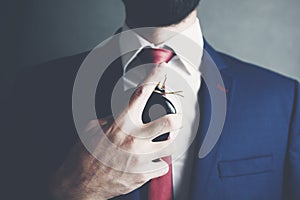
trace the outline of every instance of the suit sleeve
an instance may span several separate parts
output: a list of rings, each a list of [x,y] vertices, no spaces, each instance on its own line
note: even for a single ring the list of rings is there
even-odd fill
[[[283,200],[299,200],[300,198],[300,85],[296,81],[295,86],[295,92],[293,110],[290,127],[289,143],[287,151],[286,163],[285,174],[285,180],[284,195]]]
[[[35,122],[35,117],[33,113],[33,106],[30,99],[32,95],[30,92],[32,88],[30,84],[30,77],[28,77],[28,73],[22,72],[18,76],[7,102],[4,117],[5,121],[4,125],[5,141],[4,149],[5,157],[5,164],[4,168],[5,173],[3,179],[5,183],[4,199],[49,199],[48,189],[47,184],[48,184],[47,175],[45,172],[46,167],[42,150],[37,141],[37,126]]]

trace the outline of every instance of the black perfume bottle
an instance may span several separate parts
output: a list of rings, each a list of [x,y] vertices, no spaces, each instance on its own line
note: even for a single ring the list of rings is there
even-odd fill
[[[164,83],[162,87],[160,87],[160,83],[159,82],[148,100],[145,107],[143,111],[142,118],[143,123],[148,123],[162,116],[155,116],[154,119],[151,119],[150,114],[150,110],[152,106],[159,104],[162,109],[164,109],[165,110],[159,113],[164,113],[164,115],[169,114],[175,114],[176,112],[175,106],[173,105],[171,101],[166,98],[165,95],[167,94],[165,90],[165,80]],[[157,142],[167,140],[169,136],[169,132],[167,132],[157,137],[152,140],[153,142]]]

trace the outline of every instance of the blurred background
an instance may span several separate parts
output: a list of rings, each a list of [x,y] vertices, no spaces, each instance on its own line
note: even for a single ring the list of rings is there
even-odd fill
[[[121,0],[13,0],[1,2],[1,58],[0,77],[1,101],[6,97],[17,71],[22,68],[27,67],[50,60],[90,50],[113,33],[123,24],[124,16],[124,9]],[[300,0],[254,0],[250,1],[232,0],[202,0],[199,9],[199,16],[204,35],[209,43],[218,50],[235,56],[245,61],[260,65],[290,77],[300,80],[300,19]]]

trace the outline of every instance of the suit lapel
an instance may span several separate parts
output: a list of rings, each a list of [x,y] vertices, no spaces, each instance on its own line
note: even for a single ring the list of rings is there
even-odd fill
[[[220,137],[218,141],[208,155],[203,158],[199,158],[198,153],[202,145],[207,132],[212,115],[211,109],[212,101],[210,97],[210,93],[225,93],[227,102],[227,111],[229,111],[231,104],[234,82],[233,78],[227,72],[227,67],[226,65],[218,53],[211,47],[205,42],[205,49],[207,54],[204,54],[203,59],[202,66],[201,64],[202,78],[201,87],[198,96],[200,108],[200,120],[198,132],[197,136],[195,140],[196,150],[194,153],[193,175],[190,195],[191,195],[190,199],[194,200],[199,199],[199,195],[203,199],[209,199],[209,192],[215,192],[211,186],[214,187],[210,183],[217,181],[214,179],[218,179],[217,173],[218,173],[217,165],[218,157],[220,152],[218,151],[219,145],[218,145],[222,137]],[[204,60],[206,60],[205,56],[210,56],[216,65],[221,75],[224,85],[216,79],[214,73],[211,69],[211,65]],[[206,76],[205,80],[204,81],[203,76]],[[211,87],[208,90],[208,85]]]

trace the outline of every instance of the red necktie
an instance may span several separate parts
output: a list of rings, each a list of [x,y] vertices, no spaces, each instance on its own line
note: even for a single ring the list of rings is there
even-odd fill
[[[169,62],[174,55],[173,51],[166,49],[160,48],[156,49],[150,48],[145,48],[139,53],[138,57],[144,62],[142,63],[152,63],[159,64],[165,62]]]
[[[162,159],[169,163],[169,169],[168,173],[163,176],[156,178],[155,178],[150,181],[148,197],[148,200],[171,200],[172,198],[173,191],[172,190],[172,171],[171,156],[169,156]]]
[[[162,159],[169,163],[169,170],[167,174],[163,176],[156,178],[152,179],[150,182],[148,193],[148,200],[171,200],[173,192],[172,191],[172,171],[171,156],[169,156]],[[167,62],[171,60],[171,59],[174,55],[173,51],[166,49],[159,48],[159,49],[146,48],[142,50],[138,56],[143,62],[159,64],[163,62]]]

